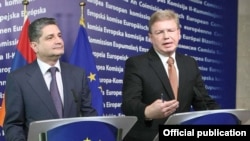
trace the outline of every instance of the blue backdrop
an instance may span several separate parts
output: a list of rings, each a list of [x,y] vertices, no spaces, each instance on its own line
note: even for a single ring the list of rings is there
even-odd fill
[[[121,104],[121,92],[124,67],[124,62],[128,57],[146,52],[151,46],[147,37],[148,25],[147,27],[149,17],[155,10],[168,8],[174,10],[180,14],[181,30],[182,38],[177,51],[193,56],[198,61],[205,83],[210,95],[214,98],[221,104],[222,108],[235,108],[236,104],[236,77],[237,33],[237,22],[238,0],[221,0],[217,1],[211,0],[159,0],[155,1],[125,0],[84,0],[87,4],[84,9],[84,14],[88,36],[96,61],[96,66],[99,74],[100,82],[104,91],[103,96],[104,115],[123,115],[120,108]],[[19,36],[23,22],[23,9],[22,0],[6,0],[0,2],[0,99],[1,106],[6,80],[6,76],[10,70],[12,60],[14,56],[14,52]],[[79,4],[81,0],[68,1],[70,0],[50,1],[44,2],[44,0],[30,0],[28,7],[30,21],[40,17],[52,17],[56,18],[62,31],[65,42],[66,53],[61,60],[68,61],[77,35],[81,12]]]

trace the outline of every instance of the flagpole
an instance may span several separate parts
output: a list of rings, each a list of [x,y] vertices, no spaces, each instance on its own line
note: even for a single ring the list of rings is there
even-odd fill
[[[84,6],[86,6],[86,3],[84,2],[80,2],[80,4],[79,4],[81,8],[81,14],[80,21],[80,25],[84,26],[85,28],[85,24],[84,13]]]
[[[28,14],[27,11],[27,6],[29,5],[29,1],[27,0],[23,0],[22,3],[24,6],[24,23],[26,19]]]
[[[98,114],[98,116],[102,116],[103,114],[103,94],[100,84],[98,73],[95,62],[95,58],[94,58],[90,42],[89,43],[87,32],[85,28],[84,17],[83,11],[86,4],[87,3],[82,2],[80,3],[79,3],[81,10],[81,16],[79,20],[79,28],[77,36],[70,56],[69,63],[77,66],[80,67],[85,70],[87,79],[91,93],[91,104],[96,110]]]
[[[23,0],[22,3],[24,6],[24,13],[25,17],[27,14],[27,6],[29,3],[29,1],[27,0]]]

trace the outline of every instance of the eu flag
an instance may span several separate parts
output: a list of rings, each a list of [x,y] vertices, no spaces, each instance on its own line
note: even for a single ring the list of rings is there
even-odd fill
[[[71,54],[69,62],[70,63],[80,67],[84,69],[86,72],[88,79],[89,86],[91,90],[92,96],[92,105],[97,111],[99,116],[102,115],[103,115],[103,102],[102,91],[99,80],[98,73],[96,67],[95,59],[92,53],[92,49],[88,39],[88,36],[86,30],[83,26],[83,22],[84,21],[80,22],[80,25],[77,37]]]

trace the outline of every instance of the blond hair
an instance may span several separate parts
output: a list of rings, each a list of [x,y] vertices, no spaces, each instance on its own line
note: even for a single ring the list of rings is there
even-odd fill
[[[174,19],[176,23],[178,28],[180,28],[179,16],[178,15],[175,11],[167,9],[163,10],[159,10],[153,13],[150,18],[148,25],[149,25],[149,33],[151,33],[151,27],[155,22],[165,20],[170,20]]]

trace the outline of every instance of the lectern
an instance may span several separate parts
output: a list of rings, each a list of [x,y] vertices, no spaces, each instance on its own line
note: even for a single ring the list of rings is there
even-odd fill
[[[242,125],[246,123],[250,118],[250,110],[244,109],[221,109],[217,110],[196,111],[180,113],[175,114],[171,115],[165,123],[165,125],[211,125]],[[159,141],[158,136],[157,134],[153,141]]]
[[[170,125],[168,124],[177,125],[183,125],[188,124],[193,125],[202,124],[200,125],[208,124],[223,125],[228,124],[232,125],[239,124],[243,124],[249,120],[250,118],[250,110],[242,109],[221,109],[217,110],[212,110],[198,111],[179,113],[171,115],[165,123],[165,124]]]
[[[58,119],[38,121],[32,122],[30,125],[28,136],[28,141],[67,141],[71,140],[78,141],[82,141],[99,140],[106,141],[104,140],[111,141],[122,141],[122,140],[135,123],[137,121],[137,117],[133,116],[110,116],[112,117],[104,116],[99,116],[95,117],[84,117],[70,118]]]

